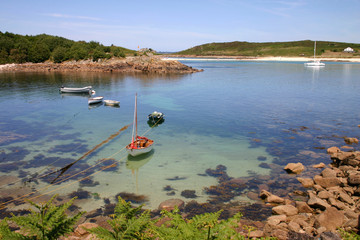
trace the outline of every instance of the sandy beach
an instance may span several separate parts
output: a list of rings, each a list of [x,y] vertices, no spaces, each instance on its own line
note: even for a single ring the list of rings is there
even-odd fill
[[[161,58],[164,60],[189,60],[193,59],[193,60],[214,61],[271,61],[292,62],[306,62],[314,60],[312,59],[314,58],[302,57],[280,57],[282,56],[276,57],[252,57],[230,56],[182,56],[170,55],[172,56],[168,56]],[[315,58],[324,62],[347,62],[360,63],[360,58]]]

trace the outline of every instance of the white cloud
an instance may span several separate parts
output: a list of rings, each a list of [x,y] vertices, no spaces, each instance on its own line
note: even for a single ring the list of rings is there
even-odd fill
[[[64,14],[54,13],[47,13],[42,15],[53,17],[56,18],[73,19],[90,20],[96,21],[100,21],[101,19],[99,18],[83,16],[76,16]]]

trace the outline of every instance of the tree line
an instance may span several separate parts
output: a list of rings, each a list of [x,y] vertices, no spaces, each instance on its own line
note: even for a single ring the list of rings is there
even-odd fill
[[[113,45],[109,46],[105,46],[95,41],[86,42],[84,41],[74,41],[61,37],[42,34],[34,36],[14,34],[7,32],[4,33],[0,31],[0,64],[32,62],[37,63],[44,62],[48,60],[58,63],[69,60],[77,60],[91,59],[94,61],[98,61],[98,59],[108,59],[112,57],[124,57],[128,54],[135,54],[135,51]]]

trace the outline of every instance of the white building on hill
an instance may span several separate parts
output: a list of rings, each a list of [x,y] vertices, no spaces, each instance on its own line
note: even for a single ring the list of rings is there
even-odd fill
[[[350,48],[352,47],[348,47],[343,50],[343,51],[347,53],[354,53],[355,52],[354,49]]]

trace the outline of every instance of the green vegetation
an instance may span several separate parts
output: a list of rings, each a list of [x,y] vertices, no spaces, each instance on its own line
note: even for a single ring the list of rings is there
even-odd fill
[[[89,229],[83,228],[90,233],[94,234],[97,238],[107,240],[130,239],[162,239],[170,240],[225,239],[242,240],[249,239],[249,234],[256,229],[251,226],[243,226],[243,229],[248,232],[248,236],[244,236],[237,232],[238,224],[242,216],[240,212],[226,220],[219,220],[222,210],[215,212],[196,215],[191,219],[184,219],[177,208],[171,212],[164,210],[161,213],[161,217],[156,219],[151,219],[150,210],[142,210],[143,205],[133,208],[130,203],[119,197],[118,202],[114,210],[114,214],[111,215],[112,219],[107,221],[110,225],[110,229],[99,227]],[[38,205],[30,201],[28,202],[39,211],[37,212],[31,210],[31,214],[24,216],[12,216],[12,218],[5,218],[0,223],[0,239],[11,239],[54,240],[66,235],[73,231],[73,226],[84,212],[79,213],[72,217],[68,217],[65,212],[72,204],[75,198],[58,207],[51,203],[58,195],[54,195],[46,204]],[[356,233],[350,233],[343,230],[339,229],[342,239],[360,239]],[[15,232],[10,230],[9,223],[15,224],[20,227],[20,230]],[[262,239],[277,239],[271,237],[261,238]]]
[[[165,210],[161,212],[162,215],[160,219],[152,220],[150,217],[150,213],[148,210],[142,211],[142,205],[136,208],[132,208],[130,202],[127,202],[120,197],[119,198],[115,209],[115,213],[108,222],[111,226],[111,231],[102,227],[98,227],[86,230],[94,234],[99,238],[111,240],[114,239],[165,239],[169,240],[174,239],[178,240],[199,239],[245,239],[245,237],[236,232],[237,225],[242,215],[241,212],[226,220],[219,220],[221,211],[213,213],[206,213],[201,215],[197,215],[188,220],[183,218],[179,213],[177,207],[172,213]],[[159,226],[155,223],[163,223]]]
[[[127,202],[120,197],[118,199],[118,203],[115,208],[115,212],[112,216],[111,215],[112,219],[108,221],[112,229],[110,230],[102,227],[98,227],[86,230],[96,235],[100,239],[152,239],[153,234],[152,230],[154,225],[150,217],[150,211],[145,211],[141,213],[142,205],[136,208],[132,208],[130,202]]]
[[[127,53],[134,55],[135,51],[120,47],[114,46],[106,46],[94,41],[89,42],[81,41],[74,41],[61,37],[43,34],[34,36],[25,36],[6,32],[4,33],[0,32],[0,64],[11,63],[17,63],[32,62],[37,63],[44,62],[48,60],[58,63],[69,60],[76,60],[91,59],[96,62],[99,59],[108,59],[112,57],[125,57]]]
[[[180,55],[215,56],[245,56],[249,57],[278,56],[299,57],[297,56],[311,57],[314,53],[314,41],[307,40],[303,41],[283,42],[273,42],[257,43],[241,42],[211,43],[201,45],[176,53]],[[322,41],[317,41],[316,55],[324,57],[339,57],[339,54],[343,54],[346,57],[358,56],[358,52],[360,51],[360,44]],[[343,53],[343,50],[348,47],[353,48],[357,53]]]
[[[31,214],[24,216],[15,216],[13,215],[11,219],[6,218],[0,222],[0,239],[7,239],[11,240],[18,239],[54,240],[69,233],[73,232],[73,226],[81,216],[84,213],[79,213],[72,217],[68,217],[65,212],[72,204],[74,198],[62,205],[58,206],[52,204],[53,200],[58,196],[54,195],[45,205],[39,205],[33,202],[29,201],[30,204],[38,210],[38,212],[31,210]],[[14,232],[10,230],[9,226],[9,222],[14,223],[20,227],[20,232]]]
[[[360,240],[360,235],[359,235],[354,232],[346,232],[345,230],[341,229],[339,229],[340,234],[342,239],[347,240]]]

